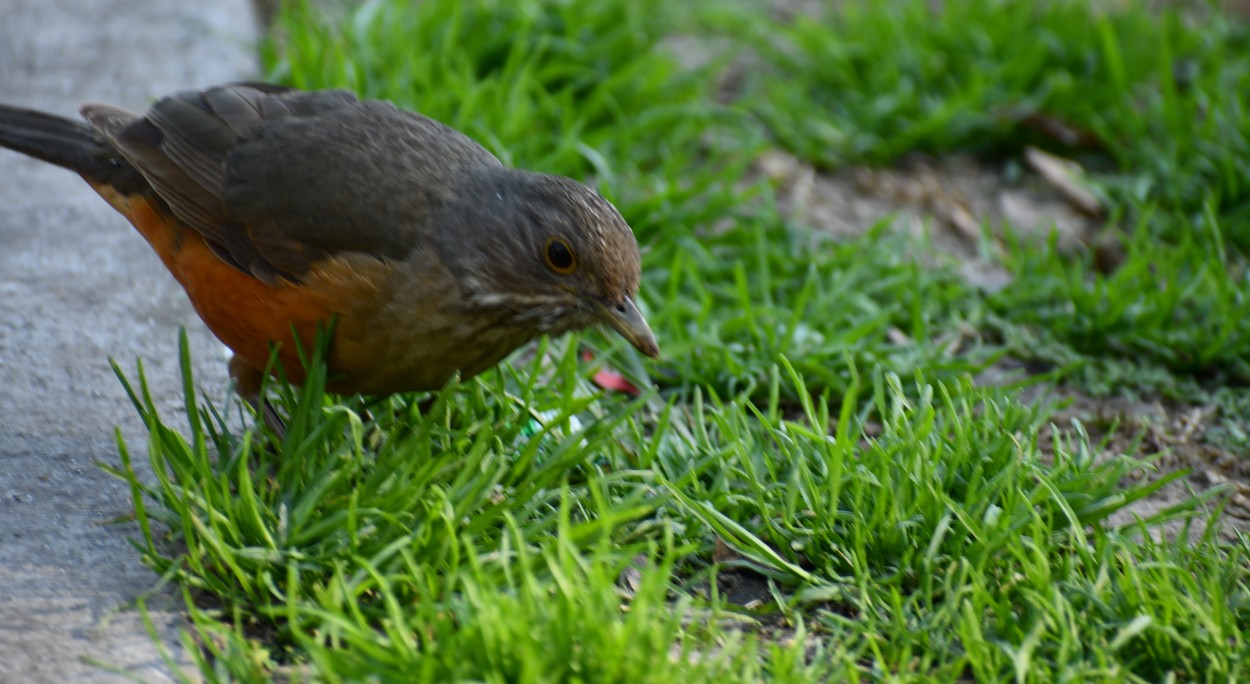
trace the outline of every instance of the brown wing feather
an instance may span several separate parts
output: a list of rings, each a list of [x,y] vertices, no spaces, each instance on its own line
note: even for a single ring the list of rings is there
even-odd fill
[[[427,234],[430,208],[440,202],[462,201],[477,170],[501,168],[498,160],[470,139],[445,125],[381,102],[360,101],[347,91],[302,91],[260,84],[234,84],[201,91],[186,91],[161,99],[142,117],[108,105],[84,105],[83,114],[142,173],[179,218],[204,236],[215,252],[232,265],[270,283],[279,276],[298,281],[312,263],[336,253],[359,252],[378,258],[403,259]]]
[[[384,102],[364,102],[315,117],[291,117],[276,125],[266,125],[254,140],[237,148],[231,156],[225,198],[234,213],[247,227],[255,245],[281,268],[296,269],[330,254],[353,251],[396,260],[404,259],[428,234],[431,209],[451,203],[479,201],[475,174],[484,169],[490,172],[503,168],[497,159],[464,135],[431,119],[402,111]]]
[[[177,94],[160,101],[143,117],[110,105],[100,104],[84,104],[81,109],[83,116],[109,139],[125,158],[139,170],[180,221],[202,235],[214,253],[229,264],[266,282],[273,283],[280,274],[246,237],[246,228],[231,217],[222,195],[224,173],[213,174],[211,156],[206,150],[214,141],[220,149],[222,136],[219,131],[210,131],[201,120],[179,127],[170,122],[189,114]],[[177,132],[195,129],[207,142],[197,148],[190,136]],[[217,151],[221,158],[216,165],[223,167],[228,149]],[[176,131],[173,135],[166,134],[161,127]]]

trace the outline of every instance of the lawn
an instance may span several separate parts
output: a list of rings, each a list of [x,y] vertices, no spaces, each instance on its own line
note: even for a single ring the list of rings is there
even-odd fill
[[[135,546],[160,577],[182,589],[192,622],[184,641],[198,668],[187,680],[588,682],[881,681],[1228,681],[1250,677],[1250,544],[1239,531],[1250,430],[1250,113],[1250,26],[1215,6],[1146,8],[1136,3],[985,0],[846,2],[811,11],[786,10],[785,3],[618,0],[372,0],[346,8],[291,7],[279,14],[263,53],[272,79],[303,87],[344,87],[417,110],[465,131],[509,164],[581,178],[615,201],[645,252],[642,303],[663,351],[653,363],[613,337],[596,333],[539,341],[496,369],[433,394],[374,400],[326,395],[316,363],[305,386],[270,388],[291,420],[283,441],[253,424],[219,387],[201,395],[188,371],[186,415],[156,415],[138,370],[118,368],[152,433],[148,445],[118,443],[142,533]],[[995,180],[997,192],[1064,198],[1028,161],[1040,152],[1080,164],[1067,181],[1093,199],[1074,234],[972,211],[960,222],[907,190],[922,167],[944,178],[953,158]],[[880,217],[833,231],[818,201],[855,175],[901,179]],[[643,390],[637,395],[600,389],[597,373],[621,372]],[[136,479],[131,463],[147,452],[158,479]],[[896,215],[918,213],[915,231]]]

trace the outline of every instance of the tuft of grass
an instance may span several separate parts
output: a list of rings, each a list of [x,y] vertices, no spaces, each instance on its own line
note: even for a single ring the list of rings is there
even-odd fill
[[[812,392],[848,389],[850,377],[842,362],[848,353],[859,365],[889,367],[902,374],[922,369],[933,378],[948,378],[979,369],[994,358],[998,348],[970,346],[958,355],[949,351],[960,342],[959,323],[972,308],[971,291],[950,269],[921,267],[906,239],[889,235],[883,225],[861,237],[843,242],[824,241],[787,223],[770,212],[742,215],[731,232],[699,238],[676,238],[656,247],[645,263],[647,290],[654,303],[653,327],[664,342],[663,372],[674,373],[684,388],[699,387],[727,395],[745,391],[761,396],[779,357],[791,358]],[[793,400],[792,385],[781,390]]]
[[[211,652],[199,665],[226,680],[290,665],[315,668],[318,679],[403,679],[412,672],[424,679],[483,678],[493,681],[538,681],[560,672],[597,681],[670,681],[676,676],[716,682],[728,674],[747,675],[761,664],[735,648],[705,658],[714,626],[705,635],[687,627],[702,617],[669,607],[669,580],[681,547],[653,515],[659,504],[644,475],[630,467],[636,447],[624,430],[641,405],[588,394],[572,346],[554,368],[536,363],[529,378],[448,386],[426,411],[401,399],[376,407],[378,422],[363,421],[358,406],[336,404],[323,394],[324,370],[318,353],[301,392],[274,399],[289,410],[288,432],[280,446],[263,430],[233,436],[225,417],[210,405],[196,405],[185,334],[181,356],[193,438],[190,442],[160,420],[139,368],[137,387],[117,373],[150,430],[148,453],[157,482],[149,485],[136,478],[128,449],[119,436],[123,476],[132,488],[144,562],[187,590],[197,624]],[[625,569],[641,562],[640,581],[627,593],[618,582]],[[547,372],[555,376],[543,387],[532,379]]]
[[[324,365],[317,363],[300,392],[274,398],[292,409],[281,444],[265,431],[233,435],[225,414],[195,403],[184,334],[182,348],[192,441],[162,423],[141,378],[137,388],[117,372],[152,434],[148,447],[157,484],[141,486],[132,479],[139,516],[169,526],[187,546],[177,559],[158,550],[145,523],[145,558],[163,575],[177,569],[177,580],[250,606],[275,599],[274,584],[294,567],[314,572],[330,570],[351,558],[398,564],[457,553],[457,537],[481,546],[497,546],[511,523],[525,536],[554,533],[564,499],[572,495],[584,503],[612,500],[618,506],[606,518],[582,519],[582,508],[565,532],[586,544],[650,512],[653,507],[637,484],[621,484],[632,492],[612,491],[620,477],[609,473],[591,483],[589,471],[612,466],[628,473],[627,462],[597,462],[599,453],[614,445],[613,456],[624,457],[614,433],[620,422],[630,420],[639,403],[613,405],[611,398],[589,393],[570,348],[556,369],[562,382],[543,388],[532,379],[545,372],[540,363],[525,384],[484,385],[453,386],[436,396],[427,411],[399,399],[374,409],[382,412],[376,422],[365,423],[360,404],[337,404],[324,394]],[[160,512],[142,508],[144,496],[164,502]],[[617,547],[625,559],[640,549],[623,544]],[[410,559],[394,556],[402,545]]]
[[[814,615],[827,646],[848,664],[844,677],[889,673],[911,680],[956,681],[973,672],[978,679],[996,680],[1014,675],[1031,682],[1061,674],[1088,681],[1115,676],[1156,680],[1166,674],[1231,673],[1246,668],[1244,646],[1235,645],[1245,624],[1245,549],[1221,550],[1207,537],[1197,553],[1187,540],[1154,543],[1148,529],[1161,522],[1189,516],[1198,500],[1184,501],[1121,529],[1106,525],[1107,517],[1183,476],[1182,471],[1128,485],[1128,476],[1145,465],[1129,457],[1099,458],[1107,444],[1090,444],[1079,425],[1044,442],[1039,435],[1046,413],[968,383],[904,392],[897,375],[874,376],[867,408],[858,402],[858,384],[840,397],[841,407],[834,416],[827,401],[805,403],[800,415],[787,419],[777,404],[758,407],[746,401],[694,403],[690,435],[669,429],[695,452],[715,454],[692,462],[679,457],[656,462],[679,506],[740,556],[734,564],[771,579],[774,600],[766,606],[783,614]],[[1220,570],[1176,583],[1170,575],[1194,564],[1213,563]],[[879,416],[882,424],[867,435],[864,414]],[[793,367],[780,372],[790,382],[803,382]]]
[[[1125,241],[1125,262],[1109,274],[1095,270],[1087,254],[1074,258],[1061,254],[1053,241],[1038,251],[1018,243],[1008,249],[1005,264],[1015,274],[1011,285],[985,299],[994,323],[1010,337],[1013,351],[1023,357],[1062,363],[1080,362],[1084,358],[1118,360],[1138,368],[1161,368],[1173,374],[1206,380],[1210,384],[1250,385],[1250,272],[1243,261],[1227,258],[1223,229],[1211,206],[1199,222],[1170,244],[1151,238],[1146,217]],[[1180,383],[1165,375],[1154,391],[1185,398]]]
[[[1011,557],[1003,547],[1017,543],[1023,529],[1045,530],[1057,539],[1082,538],[1084,526],[1100,524],[1110,513],[1145,498],[1184,473],[1175,472],[1145,484],[1125,486],[1126,477],[1145,465],[1131,459],[1095,460],[1101,446],[1088,444],[1078,431],[1068,443],[1041,444],[1040,431],[1046,421],[1044,408],[1028,407],[964,381],[953,385],[929,385],[918,377],[915,390],[906,393],[897,375],[874,376],[871,398],[861,407],[857,383],[839,397],[839,415],[831,416],[828,401],[805,401],[800,414],[788,419],[776,401],[765,408],[739,400],[726,405],[712,397],[708,411],[697,400],[692,410],[707,422],[688,449],[722,453],[714,468],[693,473],[680,461],[665,462],[659,470],[671,482],[679,501],[726,540],[736,540],[743,554],[796,582],[837,583],[851,579],[880,588],[897,585],[908,587],[930,568],[961,559],[1000,575],[992,566]],[[880,417],[879,434],[866,436],[863,414]],[[781,373],[803,393],[802,379],[788,363]],[[1161,512],[1157,522],[1187,508],[1183,505],[1175,511]],[[736,445],[728,454],[719,448],[722,442]],[[757,521],[742,529],[730,521]],[[774,549],[777,556],[759,554],[762,548]]]

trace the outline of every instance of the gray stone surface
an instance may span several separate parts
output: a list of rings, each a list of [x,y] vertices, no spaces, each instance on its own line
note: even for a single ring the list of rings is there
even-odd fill
[[[180,398],[177,364],[177,326],[188,327],[200,384],[219,397],[225,394],[224,351],[196,318],[182,292],[138,234],[77,176],[0,149],[0,682],[125,681],[123,677],[89,664],[94,658],[148,681],[172,680],[136,613],[124,606],[152,588],[156,577],[142,565],[127,540],[139,535],[136,524],[110,522],[132,510],[127,489],[96,467],[95,462],[119,463],[112,432],[119,425],[140,461],[145,460],[144,432],[108,364],[110,355],[130,369],[140,357],[166,416],[176,416]],[[104,101],[138,109],[167,91],[256,76],[254,12],[248,0],[4,0],[0,15],[0,101],[76,116],[80,100]],[[156,597],[156,624],[174,650],[181,620],[176,599]]]

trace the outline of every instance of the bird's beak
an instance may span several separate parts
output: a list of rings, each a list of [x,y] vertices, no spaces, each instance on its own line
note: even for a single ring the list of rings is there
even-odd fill
[[[611,327],[640,352],[648,357],[655,358],[660,354],[657,342],[648,324],[632,299],[627,297],[618,303],[602,303],[600,309],[600,317],[603,323]]]

